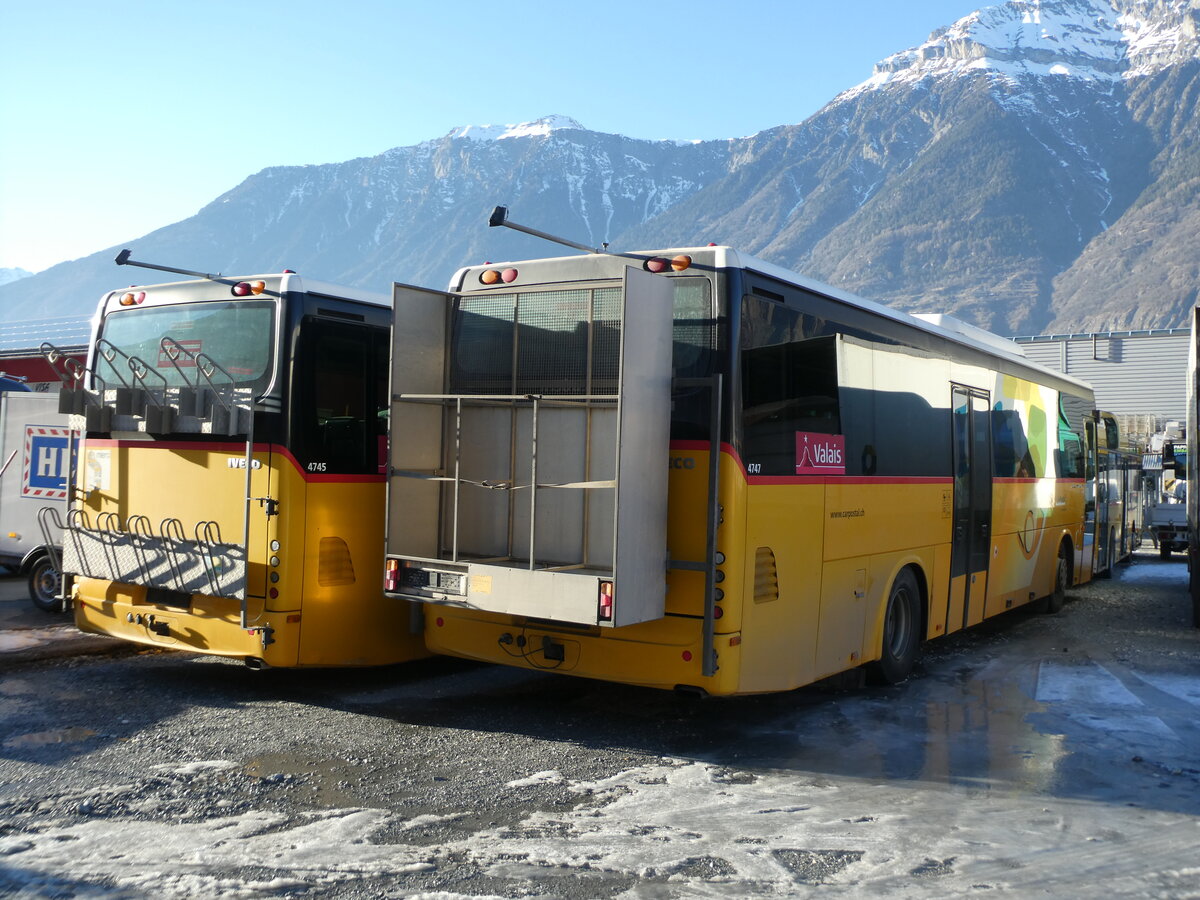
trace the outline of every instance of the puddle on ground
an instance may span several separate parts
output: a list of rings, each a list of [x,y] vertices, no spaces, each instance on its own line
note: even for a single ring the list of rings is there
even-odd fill
[[[244,764],[243,769],[249,775],[294,786],[308,794],[314,802],[323,807],[347,807],[359,805],[359,801],[352,792],[352,784],[358,777],[358,768],[349,762],[341,759],[315,760],[309,757],[290,753],[270,753],[252,758]]]
[[[82,691],[57,688],[50,689],[44,684],[40,684],[29,679],[17,678],[0,679],[0,696],[9,697],[28,697],[36,694],[46,700],[79,701],[88,699],[88,695]]]
[[[0,695],[11,696],[22,696],[35,693],[37,689],[34,683],[25,679],[8,679],[0,682]]]
[[[82,742],[96,735],[96,730],[83,727],[73,727],[59,730],[29,733],[10,738],[4,741],[4,746],[9,748],[20,749],[36,748],[58,744],[69,744]]]

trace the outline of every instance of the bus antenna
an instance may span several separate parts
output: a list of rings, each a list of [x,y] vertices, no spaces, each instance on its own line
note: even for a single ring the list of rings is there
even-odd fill
[[[595,248],[509,221],[507,207],[497,205],[491,213],[488,223],[489,227],[504,226],[519,231],[553,242],[559,243],[587,253],[608,253],[608,242],[603,243],[600,248]]]
[[[197,272],[189,270],[137,261],[130,258],[132,252],[128,249],[122,249],[114,260],[117,265],[131,265],[151,269],[186,275],[212,280],[221,279],[221,273],[212,274]]]

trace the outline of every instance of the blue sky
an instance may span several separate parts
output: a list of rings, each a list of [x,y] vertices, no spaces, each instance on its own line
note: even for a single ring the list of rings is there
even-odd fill
[[[715,0],[567,3],[538,0],[406,2],[399,0],[230,0],[102,3],[77,0],[0,0],[0,266],[35,271],[127,241],[189,216],[249,175],[269,166],[337,162],[439,137],[458,125],[518,123],[551,114],[571,115],[587,128],[649,139],[706,139],[735,137],[806,119],[840,91],[868,78],[875,60],[922,42],[930,32],[988,4],[977,0]]]

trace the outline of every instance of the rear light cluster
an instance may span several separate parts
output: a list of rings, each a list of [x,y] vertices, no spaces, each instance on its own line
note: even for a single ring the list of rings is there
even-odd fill
[[[600,582],[599,589],[598,620],[611,622],[613,620],[614,602],[613,582]]]
[[[233,285],[231,289],[232,296],[241,297],[263,294],[266,287],[265,282],[261,281],[253,282],[239,282]]]
[[[398,589],[400,564],[398,560],[394,559],[387,559],[385,565],[385,591],[394,592]]]
[[[487,269],[480,273],[478,281],[484,285],[494,285],[502,282],[506,284],[511,283],[518,277],[518,270],[514,268],[506,268],[502,270],[496,269]]]
[[[652,273],[662,273],[668,271],[681,272],[686,270],[693,264],[690,256],[680,254],[669,260],[662,257],[655,257],[645,260],[643,264],[643,269]]]
[[[681,254],[669,259],[662,257],[654,257],[646,259],[642,266],[644,270],[652,273],[677,272],[683,272],[691,267],[693,260],[689,255]],[[491,286],[499,284],[510,284],[518,278],[519,272],[515,267],[501,268],[488,268],[481,271],[478,276],[479,283],[486,286]]]
[[[278,540],[272,540],[269,545],[272,553],[269,559],[271,570],[269,577],[272,585],[269,589],[268,594],[271,599],[277,599],[279,595],[279,590],[275,585],[279,584],[280,577],[277,570],[281,563],[279,555],[282,546]]]
[[[719,587],[714,587],[714,618],[719,619],[723,617],[723,608],[718,604],[724,599],[724,591]],[[714,574],[714,583],[719,584],[725,580],[725,574],[722,569],[716,568]],[[716,551],[715,556],[715,562],[718,567],[724,564],[726,560],[725,554],[720,551]]]

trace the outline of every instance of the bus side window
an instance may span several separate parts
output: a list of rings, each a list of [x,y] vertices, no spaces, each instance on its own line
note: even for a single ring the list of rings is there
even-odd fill
[[[1085,478],[1085,454],[1083,448],[1083,443],[1079,436],[1071,432],[1059,432],[1060,449],[1056,451],[1058,471],[1058,476],[1062,478]]]
[[[803,318],[799,313],[754,297],[746,297],[743,302],[743,321],[740,376],[742,388],[741,428],[743,460],[760,466],[762,474],[796,474],[796,436],[798,432],[836,434],[842,432],[838,385],[836,336],[805,337]]]
[[[1120,442],[1119,428],[1115,420],[1111,417],[1105,416],[1103,420],[1105,433],[1105,447],[1110,450],[1119,450]]]
[[[295,412],[295,431],[298,441],[297,456],[306,471],[314,473],[375,473],[378,469],[375,435],[377,406],[374,391],[370,392],[371,423],[367,421],[369,387],[368,368],[373,361],[370,345],[371,332],[366,327],[311,320],[303,339],[301,389]]]

